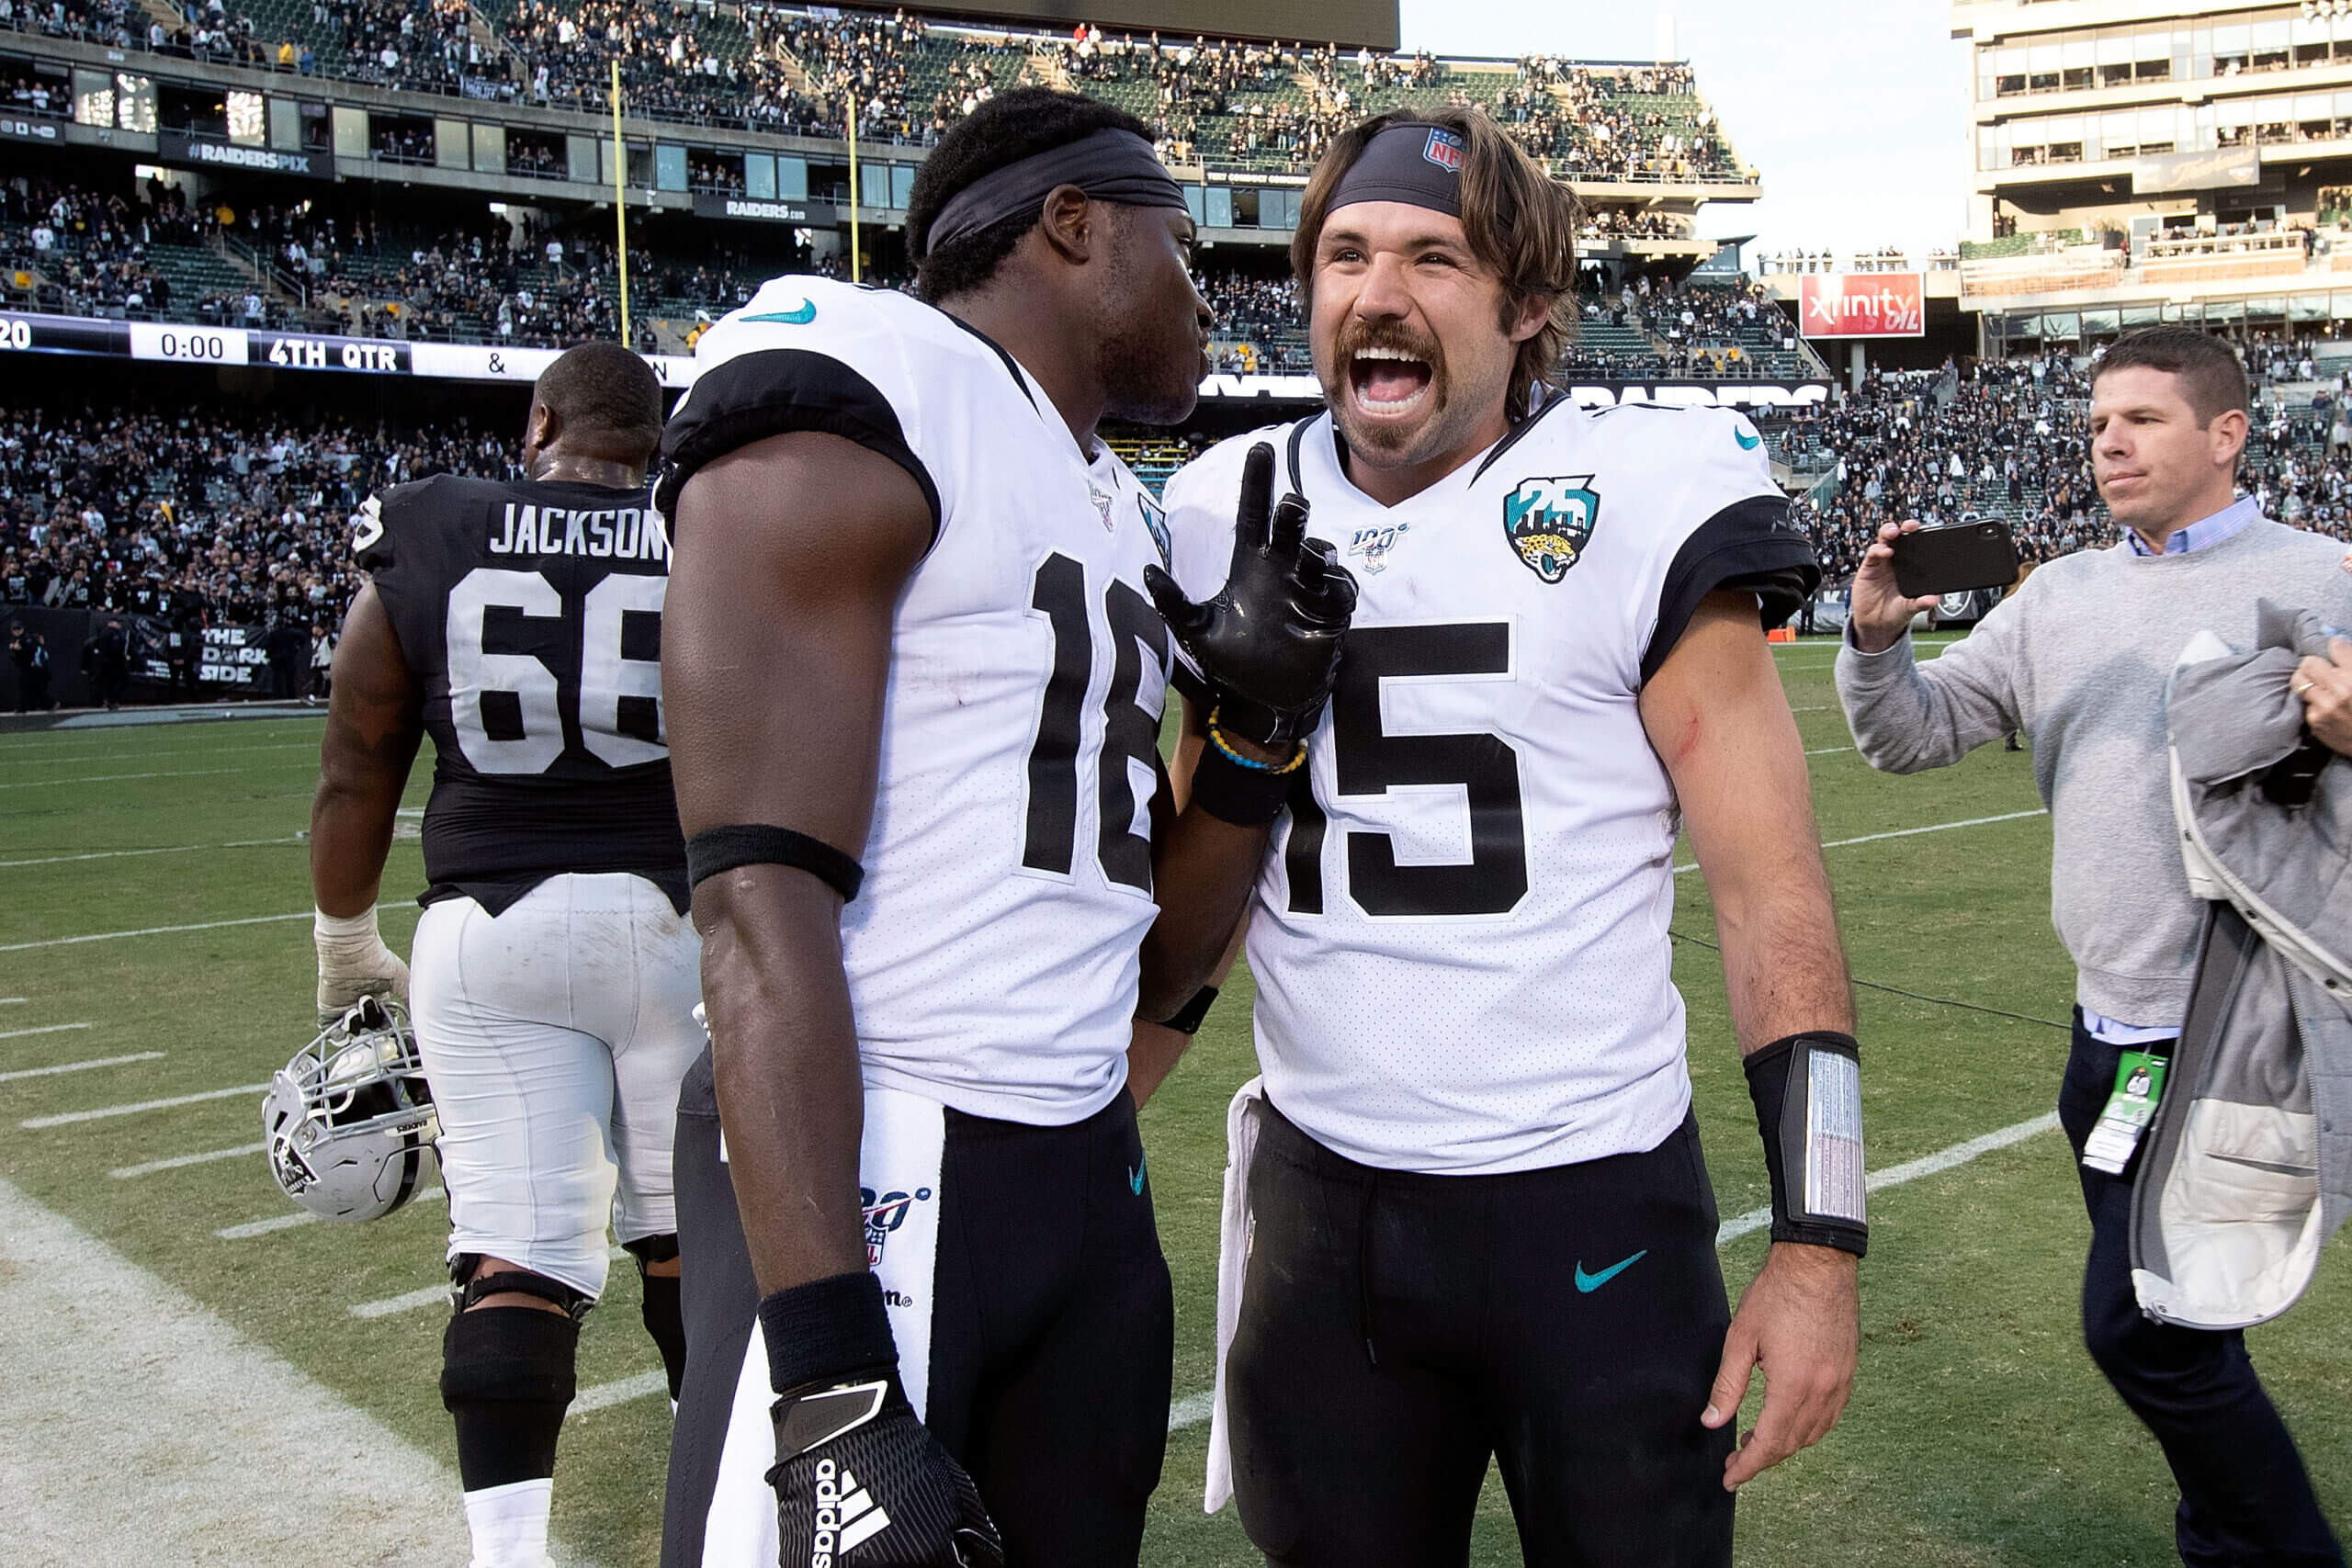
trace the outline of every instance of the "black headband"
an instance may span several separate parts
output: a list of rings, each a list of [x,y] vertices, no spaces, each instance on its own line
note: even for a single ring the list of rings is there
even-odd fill
[[[1392,201],[1408,204],[1460,217],[1460,178],[1465,156],[1465,142],[1458,131],[1428,122],[1409,121],[1390,125],[1373,136],[1338,182],[1326,211],[1357,202]]]
[[[1121,128],[1104,128],[1075,141],[1041,152],[978,177],[945,203],[929,227],[923,254],[929,254],[1004,220],[1025,213],[1034,217],[1046,196],[1062,185],[1075,186],[1090,198],[1114,204],[1185,209],[1183,193],[1145,139]]]

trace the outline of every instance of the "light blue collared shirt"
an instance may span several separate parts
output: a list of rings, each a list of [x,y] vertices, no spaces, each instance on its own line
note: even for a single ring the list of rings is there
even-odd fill
[[[2186,553],[2215,545],[2238,534],[2261,515],[2258,498],[2248,494],[2223,510],[2172,532],[2166,539],[2164,551],[2165,555]],[[2137,533],[2126,528],[2123,537],[2132,552],[2143,557],[2154,555]]]
[[[2165,555],[2187,553],[2212,546],[2241,533],[2262,514],[2257,498],[2248,494],[2220,512],[2174,531],[2166,539],[2164,551]],[[2091,1036],[2106,1043],[2127,1046],[2177,1036],[2179,1027],[2137,1025],[2084,1010],[2084,1022]],[[2136,532],[2125,529],[2124,539],[2132,552],[2144,558],[2154,554]]]

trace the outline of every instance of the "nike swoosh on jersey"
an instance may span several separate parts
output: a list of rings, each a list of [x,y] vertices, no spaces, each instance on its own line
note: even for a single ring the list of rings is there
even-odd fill
[[[1743,449],[1752,450],[1760,445],[1761,439],[1760,434],[1752,434],[1747,432],[1735,430],[1735,437],[1739,446]]]
[[[1579,1261],[1576,1267],[1574,1278],[1575,1287],[1579,1293],[1589,1293],[1599,1289],[1647,1254],[1644,1249],[1596,1273],[1587,1273]]]
[[[1148,1160],[1148,1156],[1138,1161],[1137,1166],[1130,1168],[1127,1175],[1132,1194],[1139,1196],[1143,1189]]]
[[[812,300],[804,299],[803,303],[794,310],[759,313],[741,317],[742,321],[755,322],[773,322],[793,325],[808,324],[812,321],[816,313],[816,308]]]

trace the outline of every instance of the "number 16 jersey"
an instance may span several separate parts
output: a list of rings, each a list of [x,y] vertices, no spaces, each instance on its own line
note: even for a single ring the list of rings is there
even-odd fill
[[[849,439],[901,468],[930,503],[933,543],[903,590],[893,617],[873,822],[860,853],[866,877],[842,916],[842,944],[865,1080],[986,1118],[1064,1126],[1097,1112],[1123,1089],[1143,938],[1154,917],[1150,820],[1170,638],[1143,587],[1143,567],[1165,558],[1160,509],[1106,445],[1083,452],[1052,401],[1009,353],[953,317],[900,293],[791,275],[775,280],[697,342],[697,379],[668,425],[664,503],[701,465],[776,434],[808,431]],[[770,701],[793,704],[797,673],[776,670]],[[684,531],[676,542],[686,555],[711,543]]]
[[[1311,502],[1309,532],[1334,544],[1361,589],[1335,691],[1261,875],[1249,931],[1259,1052],[1270,1099],[1297,1125],[1335,1152],[1376,1168],[1455,1174],[1505,1173],[1651,1149],[1679,1125],[1689,1105],[1682,1002],[1671,981],[1672,850],[1679,824],[1671,784],[1643,728],[1637,701],[1708,592],[1732,588],[1758,595],[1770,626],[1792,614],[1818,576],[1751,426],[1736,413],[1635,405],[1589,414],[1556,396],[1488,451],[1396,507],[1382,507],[1349,481],[1329,415],[1225,442],[1178,474],[1166,490],[1180,583],[1195,599],[1216,592],[1226,577],[1242,459],[1256,441],[1276,443],[1283,478]]]

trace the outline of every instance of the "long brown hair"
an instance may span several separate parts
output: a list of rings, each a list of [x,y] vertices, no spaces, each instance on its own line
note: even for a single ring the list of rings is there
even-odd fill
[[[1374,137],[1393,125],[1421,122],[1442,126],[1462,137],[1465,151],[1460,182],[1461,220],[1471,252],[1500,278],[1504,289],[1498,324],[1508,333],[1532,300],[1548,302],[1544,327],[1519,345],[1507,394],[1507,412],[1513,423],[1526,415],[1534,386],[1548,381],[1574,329],[1570,306],[1575,264],[1574,242],[1582,211],[1568,186],[1555,180],[1480,107],[1397,108],[1363,121],[1339,137],[1316,166],[1303,197],[1290,254],[1305,312],[1311,316],[1315,256],[1330,199],[1339,182]]]

